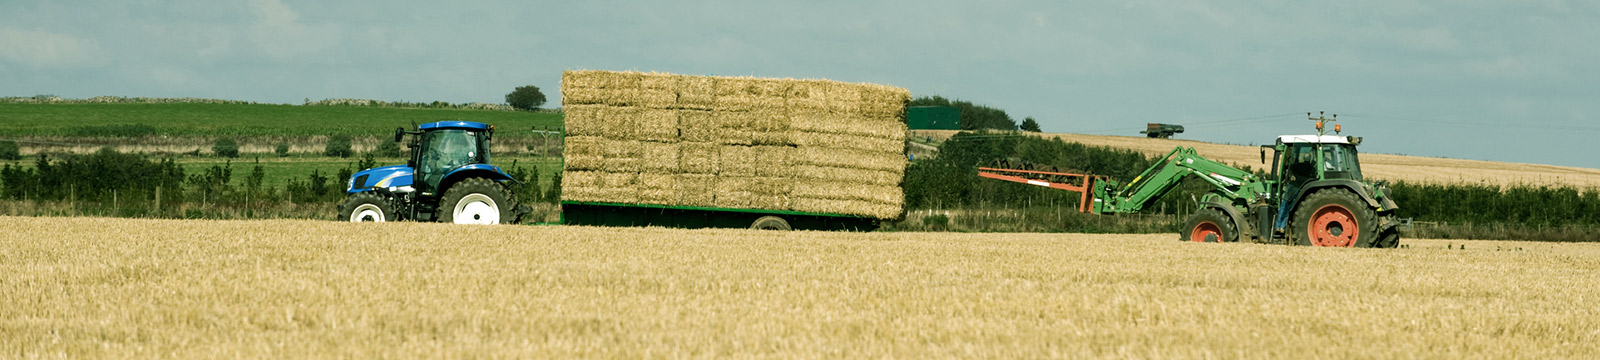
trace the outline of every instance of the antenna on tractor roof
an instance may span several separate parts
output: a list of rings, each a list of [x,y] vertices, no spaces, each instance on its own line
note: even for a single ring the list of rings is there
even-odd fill
[[[1308,120],[1316,121],[1315,126],[1319,137],[1325,135],[1325,122],[1333,122],[1337,121],[1337,115],[1334,114],[1329,117],[1325,116],[1325,111],[1319,111],[1317,117],[1311,117],[1311,113],[1307,112]],[[1335,125],[1336,134],[1341,130],[1338,125]]]

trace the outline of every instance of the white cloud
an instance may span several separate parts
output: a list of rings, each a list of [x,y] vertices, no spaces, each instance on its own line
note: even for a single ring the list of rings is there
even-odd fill
[[[255,0],[250,2],[250,9],[257,19],[249,28],[251,38],[262,51],[275,58],[287,59],[320,52],[333,48],[341,42],[342,32],[336,25],[307,25],[299,21],[299,14],[279,0]]]
[[[69,35],[56,33],[40,29],[21,29],[8,27],[0,30],[0,58],[38,68],[59,67],[73,67],[96,64],[101,61],[101,52],[99,44],[92,40]]]

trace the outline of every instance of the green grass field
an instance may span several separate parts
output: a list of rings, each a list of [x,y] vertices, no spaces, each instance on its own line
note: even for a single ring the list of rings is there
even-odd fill
[[[528,129],[535,126],[561,126],[561,114],[478,110],[276,105],[260,104],[26,104],[0,103],[0,124],[5,124],[6,137],[55,136],[89,136],[128,130],[128,126],[143,125],[154,131],[153,136],[196,137],[232,136],[243,137],[296,137],[341,134],[356,136],[386,135],[395,128],[442,120],[458,120],[490,123],[501,129]],[[523,131],[501,131],[496,134],[502,137],[532,137],[531,133]]]

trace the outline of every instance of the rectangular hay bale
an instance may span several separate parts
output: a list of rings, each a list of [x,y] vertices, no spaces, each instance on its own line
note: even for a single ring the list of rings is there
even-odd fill
[[[671,174],[680,172],[680,146],[676,143],[671,143],[647,142],[639,142],[640,150],[640,171],[646,172],[665,173]]]
[[[677,174],[674,180],[675,205],[708,207],[715,206],[717,176],[706,174]]]
[[[871,185],[882,185],[899,186],[903,181],[904,175],[900,172],[833,167],[809,165],[795,165],[792,171],[792,178],[799,180],[815,180],[853,182]]]
[[[671,205],[677,205],[677,197],[676,174],[670,174],[645,172],[639,174],[637,183],[639,188],[638,202],[646,204]]]
[[[681,173],[706,174],[717,174],[720,170],[719,164],[720,160],[720,149],[721,145],[713,143],[693,142],[683,142],[678,144],[680,153],[679,157],[678,170]]]
[[[902,153],[883,153],[871,152],[849,149],[810,147],[798,147],[790,163],[797,165],[813,165],[818,166],[890,171],[896,173],[904,173],[907,160]]]
[[[903,203],[904,195],[903,190],[899,186],[883,185],[873,185],[851,182],[812,180],[793,181],[791,195],[802,197],[829,199],[869,201],[892,204]]]
[[[803,147],[841,148],[880,153],[905,153],[905,141],[892,139],[848,134],[840,134],[796,131],[792,131],[789,137],[796,146]]]

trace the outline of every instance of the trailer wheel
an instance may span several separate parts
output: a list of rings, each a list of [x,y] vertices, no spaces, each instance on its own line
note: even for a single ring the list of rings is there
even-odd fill
[[[471,178],[455,183],[446,191],[438,208],[438,218],[440,222],[464,224],[493,224],[508,223],[515,219],[513,204],[509,200],[510,196],[503,186],[485,178]]]
[[[749,229],[758,230],[770,230],[787,231],[792,229],[786,220],[776,216],[764,216],[755,220]]]
[[[370,191],[350,195],[339,206],[338,220],[353,222],[384,222],[397,220],[393,211],[388,201],[382,197]]]
[[[1202,209],[1190,217],[1180,234],[1183,241],[1202,242],[1237,242],[1237,227],[1220,211],[1213,209]]]
[[[1296,224],[1296,243],[1300,245],[1331,247],[1373,247],[1377,240],[1377,222],[1373,211],[1353,193],[1342,189],[1324,189],[1311,194],[1304,199],[1296,210],[1292,221]]]

